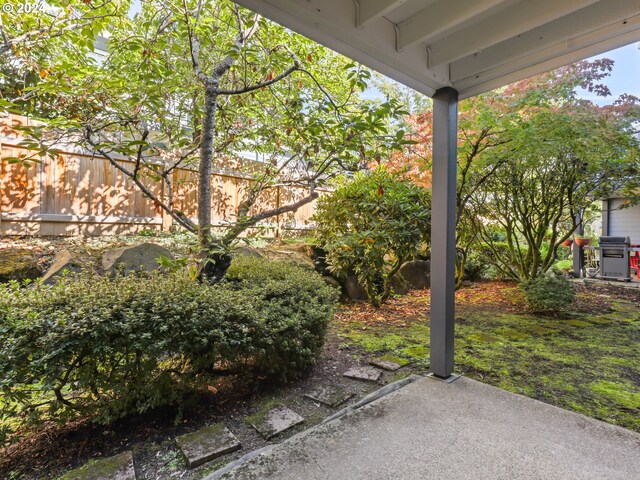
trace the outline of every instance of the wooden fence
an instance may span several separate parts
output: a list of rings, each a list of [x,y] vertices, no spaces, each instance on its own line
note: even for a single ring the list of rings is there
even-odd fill
[[[135,233],[145,229],[170,230],[173,224],[172,219],[150,199],[142,194],[132,182],[102,157],[75,152],[70,148],[55,159],[44,159],[28,168],[18,163],[10,164],[6,159],[26,152],[26,148],[19,145],[22,139],[15,126],[30,124],[26,117],[0,114],[0,235],[99,235]],[[234,221],[239,206],[252,179],[227,172],[212,174],[212,215],[214,224],[219,227]],[[173,177],[175,207],[196,221],[197,213],[197,171],[187,168],[174,170]],[[288,232],[308,229],[310,219],[315,210],[315,202],[304,206],[294,213],[278,216],[259,224],[254,231],[262,236],[275,236]],[[265,191],[254,207],[253,212],[284,205],[309,194],[304,188],[276,187]],[[164,195],[162,181],[151,185],[153,193]]]

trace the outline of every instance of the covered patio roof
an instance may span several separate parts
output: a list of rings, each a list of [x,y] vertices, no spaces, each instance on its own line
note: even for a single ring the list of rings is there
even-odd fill
[[[456,230],[457,107],[459,98],[468,97],[640,40],[640,0],[234,0],[238,3],[384,74],[433,98],[431,262],[430,371],[438,378],[451,378],[454,367],[454,333]]]
[[[640,40],[640,1],[636,0],[235,0],[240,4],[425,94],[432,97],[439,88],[452,87],[464,98]]]

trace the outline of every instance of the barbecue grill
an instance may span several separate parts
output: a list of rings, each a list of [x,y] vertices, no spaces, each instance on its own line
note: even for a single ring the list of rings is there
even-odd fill
[[[600,278],[613,279],[621,279],[627,281],[631,281],[630,263],[630,256],[631,246],[629,237],[624,237],[604,236],[600,238]]]

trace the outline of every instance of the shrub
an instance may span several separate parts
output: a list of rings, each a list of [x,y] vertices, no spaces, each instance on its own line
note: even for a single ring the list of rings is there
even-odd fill
[[[283,380],[293,377],[314,363],[322,345],[327,326],[337,299],[337,293],[323,282],[319,275],[290,265],[258,259],[240,259],[232,265],[228,282],[214,286],[194,282],[184,270],[161,274],[108,278],[85,272],[77,276],[67,276],[54,286],[36,285],[32,288],[22,288],[15,283],[0,288],[0,385],[4,398],[0,404],[0,415],[6,436],[25,424],[46,420],[63,421],[85,415],[105,423],[133,412],[142,412],[161,405],[179,403],[185,394],[211,382],[215,365],[233,372]]]
[[[565,310],[572,304],[575,299],[575,289],[569,280],[563,276],[558,276],[554,274],[550,274],[520,283],[520,287],[523,292],[526,301],[531,309],[537,312],[561,312]]]
[[[553,271],[556,272],[564,274],[571,272],[573,269],[573,260],[566,259],[564,260],[560,260],[555,263],[552,268]]]
[[[358,172],[352,180],[344,180],[332,194],[320,198],[315,218],[320,246],[327,251],[327,262],[333,272],[343,277],[354,273],[365,289],[370,302],[377,306],[387,300],[391,292],[391,281],[404,261],[413,256],[419,246],[428,239],[430,227],[430,202],[428,194],[424,189],[380,167],[372,172]]]

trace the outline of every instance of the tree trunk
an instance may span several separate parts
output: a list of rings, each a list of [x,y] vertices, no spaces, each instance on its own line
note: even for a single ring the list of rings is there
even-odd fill
[[[213,81],[208,85],[205,91],[205,112],[202,124],[202,134],[198,179],[198,222],[199,262],[198,275],[200,280],[215,283],[221,281],[230,265],[232,257],[225,246],[213,236],[211,218],[211,179],[213,156],[213,146],[217,105],[217,82]]]

